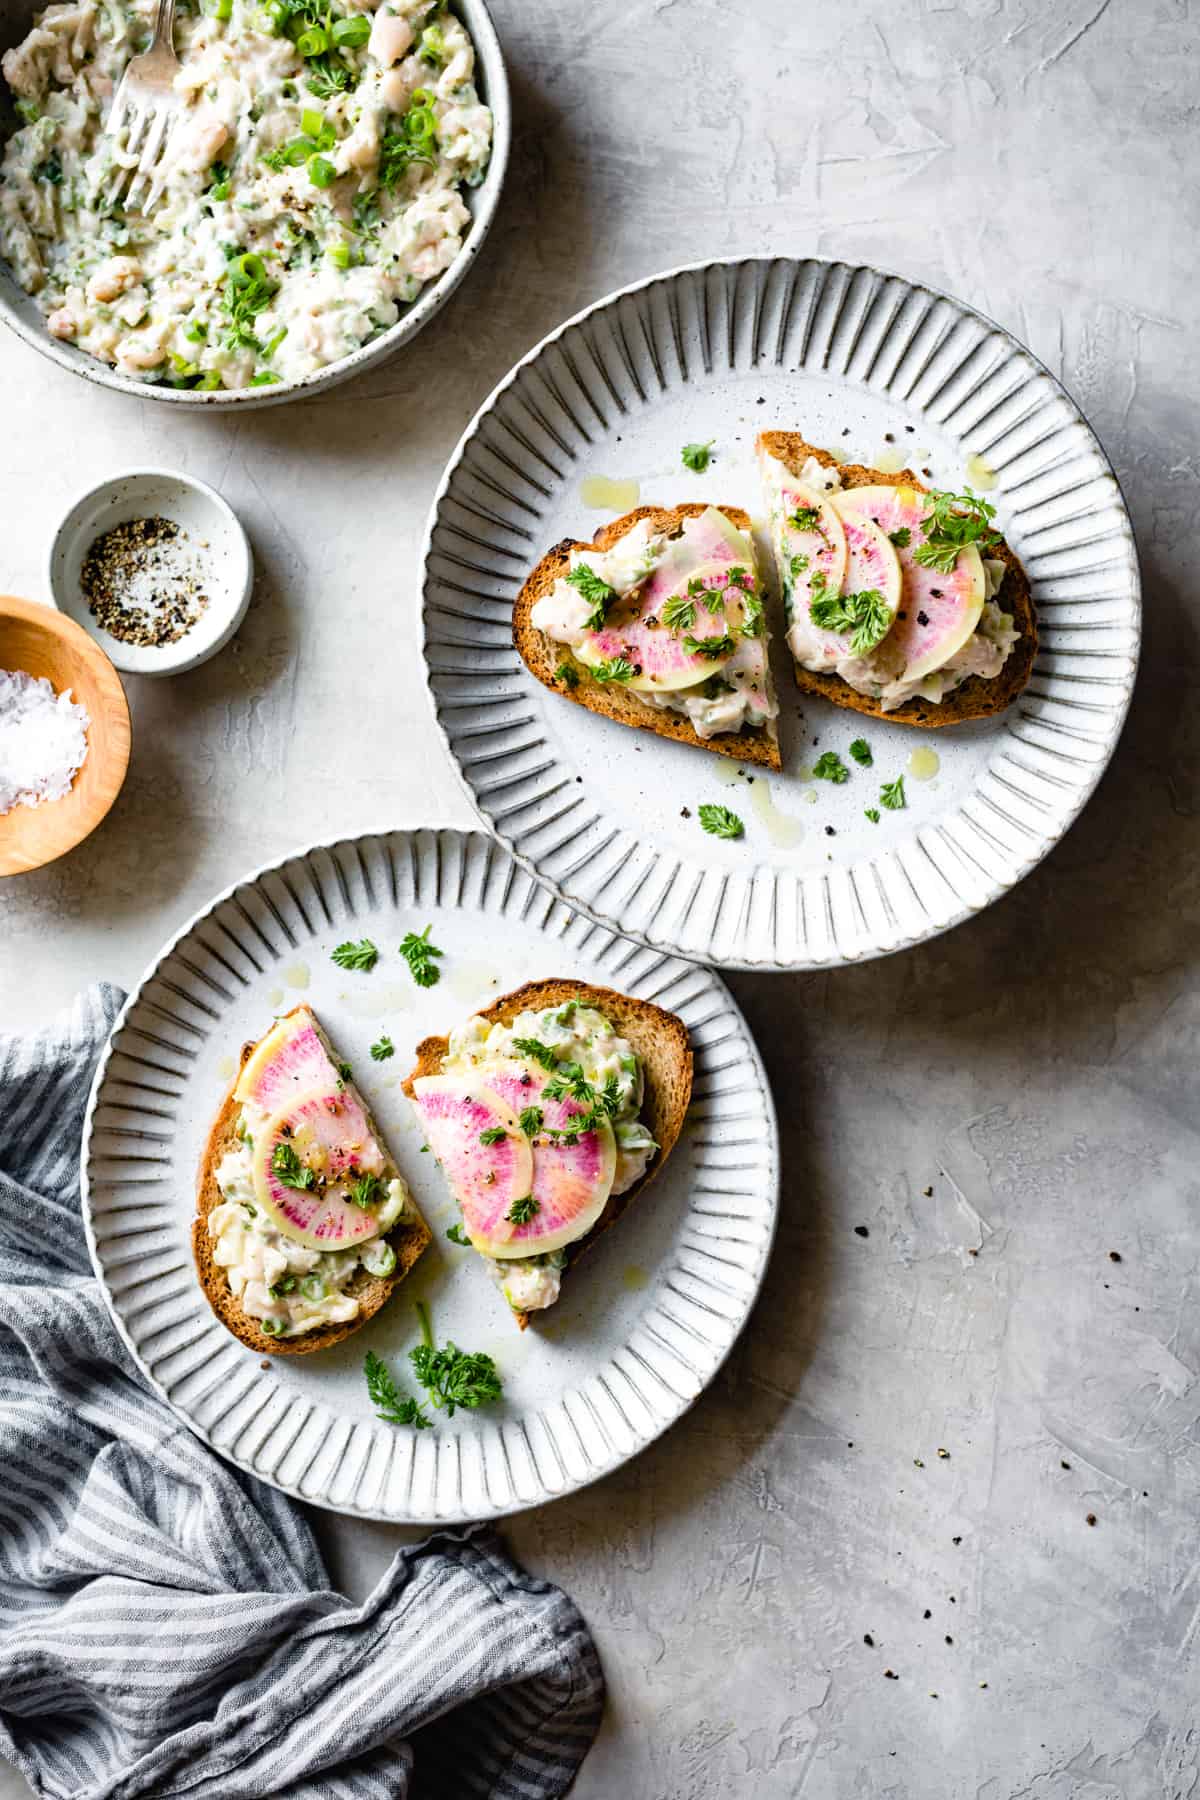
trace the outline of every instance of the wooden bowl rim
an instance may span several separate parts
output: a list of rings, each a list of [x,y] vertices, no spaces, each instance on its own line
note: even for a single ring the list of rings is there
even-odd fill
[[[30,872],[60,857],[83,841],[107,815],[123,785],[131,754],[132,732],[128,701],[117,670],[101,646],[78,624],[52,605],[0,593],[0,624],[9,619],[21,621],[57,639],[87,670],[115,719],[115,728],[106,732],[103,748],[103,779],[86,810],[74,814],[61,833],[53,830],[53,812],[40,807],[17,810],[46,830],[46,852],[34,861],[15,855],[0,842],[0,877]],[[88,756],[101,758],[101,751],[88,729]]]

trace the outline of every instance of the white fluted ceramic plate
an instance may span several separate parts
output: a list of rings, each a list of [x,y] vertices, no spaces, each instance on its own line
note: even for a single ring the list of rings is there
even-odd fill
[[[892,952],[937,934],[987,906],[1033,868],[1076,818],[1109,760],[1127,710],[1136,670],[1140,625],[1139,579],[1132,532],[1115,476],[1087,423],[1051,374],[1008,333],[957,301],[878,270],[815,260],[763,259],[685,267],[614,295],[555,331],[511,372],[472,423],[449,466],[430,515],[424,590],[424,648],[434,709],[467,791],[488,828],[557,896],[605,925],[672,954],[741,967],[804,970]],[[798,694],[773,616],[785,774],[771,777],[595,716],[535,683],[510,644],[511,603],[527,570],[558,539],[589,536],[610,514],[585,507],[580,483],[597,475],[638,484],[641,502],[728,501],[763,512],[752,446],[759,429],[794,429],[852,460],[910,462],[932,486],[960,488],[994,471],[999,523],[1032,578],[1042,643],[1030,687],[1003,717],[932,732],[875,721]],[[696,812],[703,801],[730,805],[746,823],[744,840],[730,844],[702,834]],[[853,772],[843,787],[813,781],[807,770],[824,749],[838,750]],[[868,822],[881,782],[905,775],[908,808]],[[703,476],[681,467],[681,446],[714,439],[716,456]],[[874,769],[860,771],[845,754],[860,734],[873,746]],[[931,779],[908,767],[916,749],[932,748],[940,764]]]
[[[608,934],[554,900],[483,834],[416,830],[346,840],[299,854],[230,888],[168,945],[123,1010],[97,1073],[84,1132],[84,1211],[94,1263],[120,1329],[144,1373],[197,1434],[241,1468],[311,1503],[387,1521],[421,1523],[500,1516],[574,1490],[624,1463],[681,1415],[714,1375],[748,1316],[765,1269],[777,1215],[778,1147],[774,1109],[761,1062],[739,1011],[716,975]],[[544,1323],[521,1333],[477,1258],[444,1238],[456,1214],[400,1088],[418,1042],[528,979],[561,975],[609,985],[668,1007],[688,1024],[696,1057],[693,1108],[665,1171],[564,1282],[562,1299]],[[300,999],[312,1004],[361,1084],[434,1233],[434,1243],[380,1315],[337,1347],[307,1358],[262,1359],[238,1343],[213,1316],[195,1277],[189,1238],[199,1157],[242,1045]],[[494,1355],[505,1383],[502,1403],[416,1434],[375,1420],[360,1373],[368,1347],[389,1359],[402,1378],[418,1335],[413,1300],[428,1302],[438,1338]],[[428,925],[444,956],[440,983],[426,992],[414,986],[396,949],[406,930]],[[338,941],[367,935],[384,952],[373,974],[343,972],[329,958]],[[385,1031],[397,1047],[393,1060],[374,1064],[367,1047]]]

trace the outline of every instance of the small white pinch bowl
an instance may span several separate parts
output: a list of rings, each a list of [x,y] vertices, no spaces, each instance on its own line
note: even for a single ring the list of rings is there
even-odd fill
[[[123,472],[86,491],[70,508],[54,536],[49,553],[48,582],[55,606],[74,620],[99,643],[118,670],[157,677],[195,669],[226,645],[246,615],[253,583],[253,562],[249,540],[235,513],[213,488],[190,476],[166,470],[147,469]],[[92,614],[79,582],[82,564],[94,540],[118,524],[159,515],[176,523],[186,534],[200,561],[209,602],[196,622],[174,642],[156,646],[133,645],[111,635]]]

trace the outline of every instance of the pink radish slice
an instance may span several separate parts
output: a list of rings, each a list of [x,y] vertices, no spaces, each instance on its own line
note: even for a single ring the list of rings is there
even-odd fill
[[[580,660],[591,666],[618,658],[626,659],[638,673],[624,685],[640,691],[670,691],[693,686],[721,668],[733,650],[715,658],[685,650],[684,637],[718,639],[735,632],[745,616],[738,594],[747,584],[754,585],[756,575],[752,542],[713,507],[702,514],[686,521],[681,536],[669,544],[661,562],[637,591],[611,608],[603,629],[588,634],[575,652]],[[661,614],[673,596],[687,602],[689,584],[698,580],[710,593],[724,593],[724,604],[720,611],[710,613],[701,596],[694,599],[694,620],[688,625],[667,626]],[[740,570],[736,583],[730,572]]]
[[[278,1021],[257,1046],[243,1067],[235,1089],[235,1099],[244,1104],[248,1102],[270,1115],[277,1114],[297,1098],[316,1092],[329,1092],[337,1088],[338,1079],[309,1009],[302,1008]]]
[[[915,552],[927,539],[921,523],[928,509],[925,495],[908,486],[881,485],[849,489],[834,497],[834,503],[848,530],[853,522],[871,525],[888,534],[907,528],[910,542],[897,548],[902,578],[900,607],[888,639],[889,664],[896,669],[896,678],[915,682],[940,669],[969,639],[978,625],[987,591],[982,559],[975,544],[960,551],[954,569],[948,574],[927,568],[915,560]]]
[[[504,1062],[487,1067],[488,1085],[517,1112],[534,1105],[543,1112],[543,1127],[532,1139],[533,1171],[531,1193],[539,1208],[532,1219],[516,1228],[502,1244],[490,1246],[489,1254],[500,1256],[533,1255],[559,1249],[585,1235],[599,1219],[611,1191],[616,1169],[616,1144],[610,1123],[605,1119],[597,1129],[557,1143],[545,1132],[564,1129],[569,1121],[588,1111],[587,1105],[571,1097],[547,1101],[543,1091],[550,1076],[544,1069],[518,1062]]]
[[[820,576],[829,593],[842,591],[847,569],[847,547],[842,521],[822,493],[783,480],[778,491],[776,525],[780,580],[789,624],[796,622],[805,632],[811,627],[810,612],[814,577]],[[818,515],[815,527],[799,527],[791,521],[812,511]]]
[[[418,1078],[413,1084],[413,1102],[424,1127],[427,1140],[462,1211],[465,1228],[475,1246],[490,1255],[522,1254],[504,1247],[518,1228],[506,1216],[514,1202],[531,1195],[534,1157],[512,1107],[486,1084],[486,1071],[478,1076],[443,1075]],[[481,1140],[500,1128],[506,1134],[493,1143]]]
[[[380,1176],[387,1166],[381,1149],[370,1132],[363,1110],[356,1099],[335,1088],[322,1095],[313,1095],[286,1108],[255,1134],[252,1153],[253,1177],[257,1204],[286,1234],[307,1247],[329,1251],[350,1248],[377,1233],[377,1207],[360,1208],[347,1197],[350,1184],[365,1173]],[[282,1179],[276,1165],[277,1153],[284,1147],[292,1153],[303,1170],[312,1172],[313,1186],[292,1186]]]

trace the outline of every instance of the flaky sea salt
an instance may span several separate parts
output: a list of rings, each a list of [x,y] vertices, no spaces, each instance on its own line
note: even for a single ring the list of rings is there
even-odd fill
[[[65,797],[87,754],[86,730],[90,722],[86,709],[72,700],[70,688],[58,694],[48,679],[34,677],[24,671],[0,670],[0,816],[19,804],[30,806]]]

